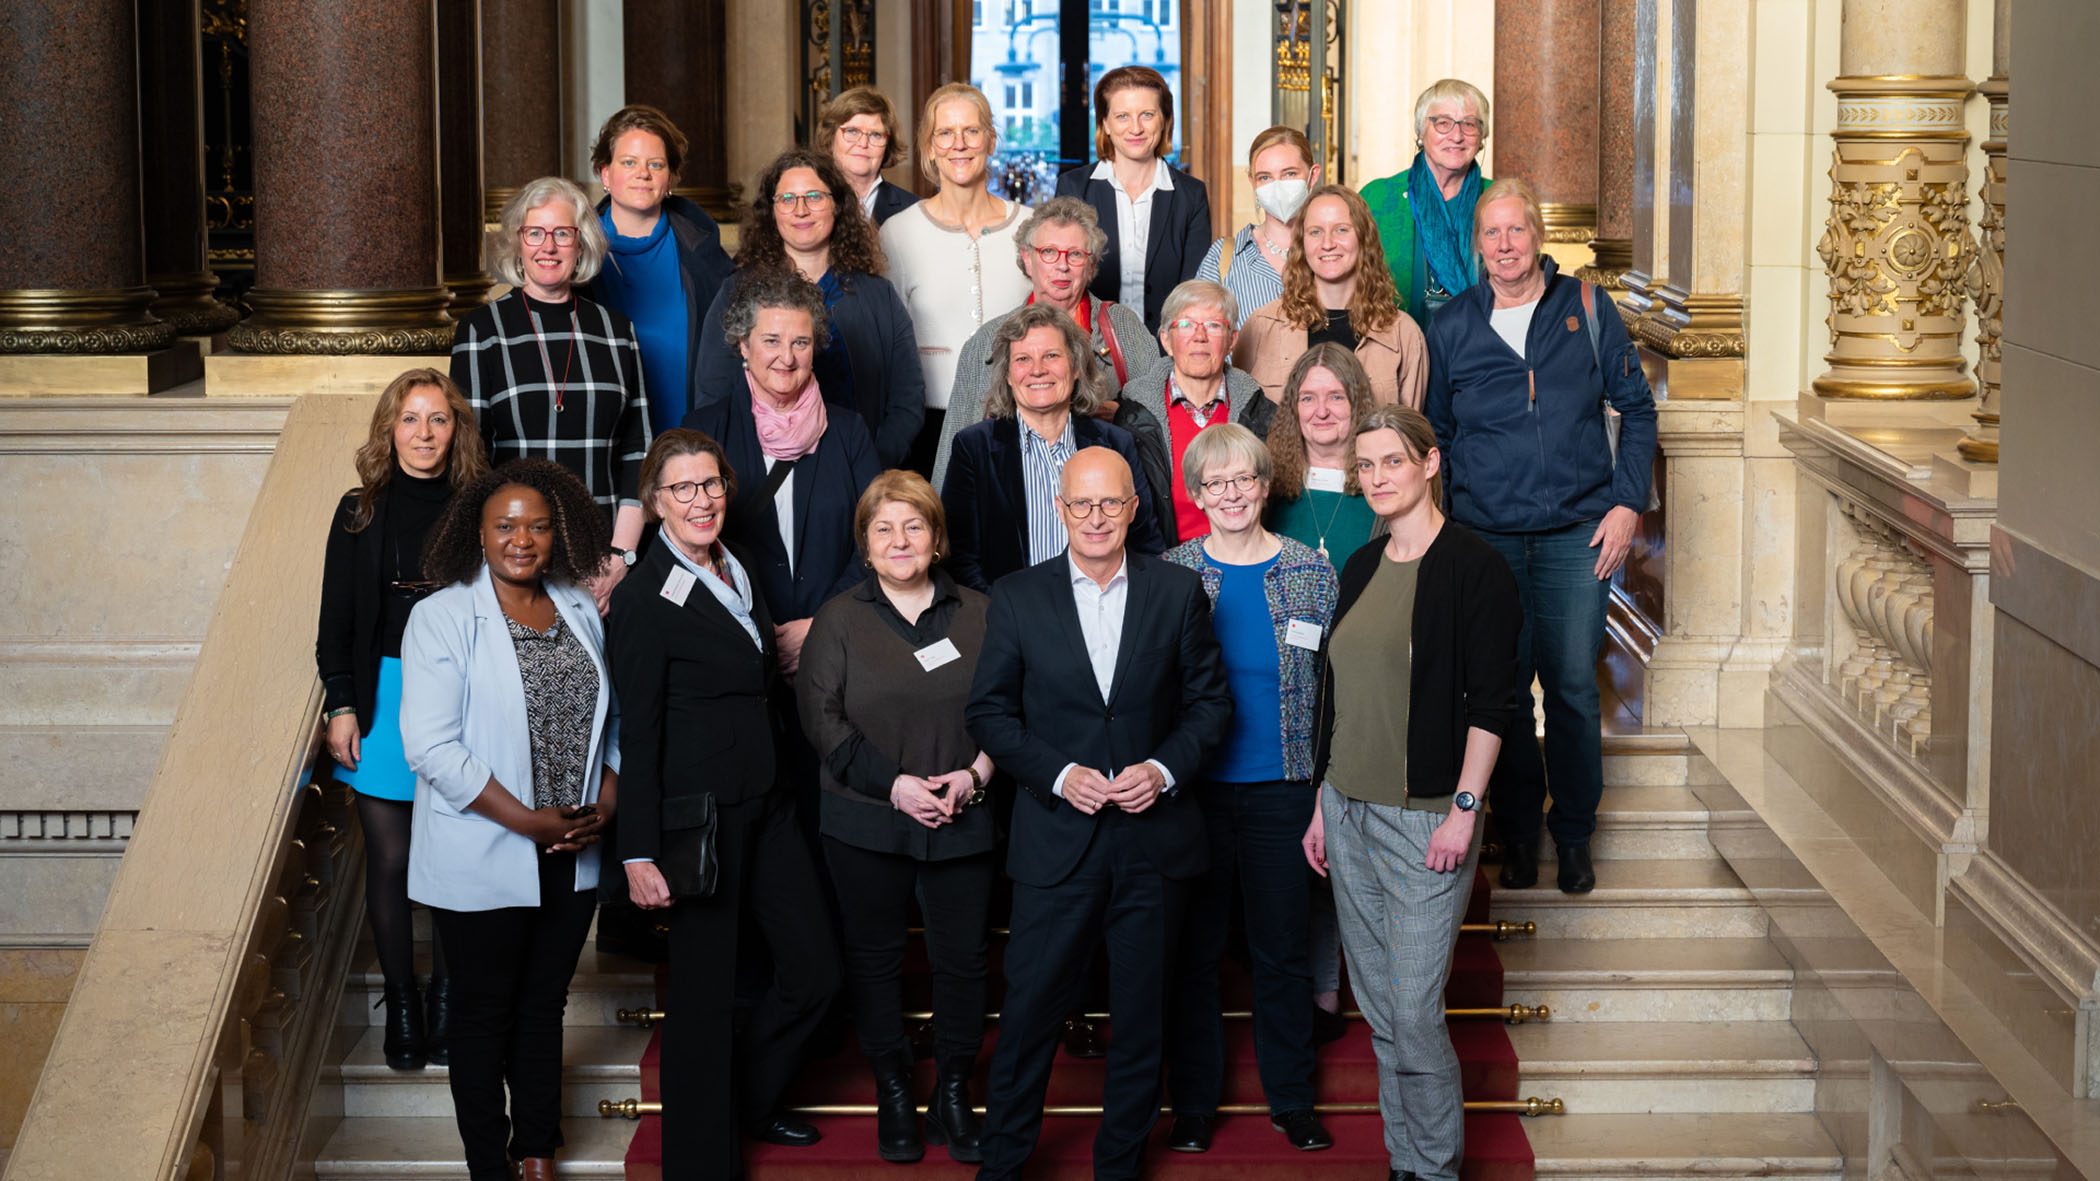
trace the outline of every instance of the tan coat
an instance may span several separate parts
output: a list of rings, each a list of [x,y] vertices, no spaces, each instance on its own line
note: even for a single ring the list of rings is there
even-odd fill
[[[1423,405],[1428,375],[1428,357],[1423,332],[1404,312],[1383,332],[1360,336],[1355,353],[1369,375],[1374,400],[1380,404],[1403,402],[1419,411]],[[1253,377],[1272,401],[1280,402],[1289,371],[1308,347],[1308,330],[1285,319],[1278,299],[1254,311],[1243,324],[1234,349],[1233,364]]]

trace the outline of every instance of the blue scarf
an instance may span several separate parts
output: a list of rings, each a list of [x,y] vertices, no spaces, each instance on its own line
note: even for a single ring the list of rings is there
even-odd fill
[[[1455,295],[1468,289],[1476,280],[1477,256],[1472,239],[1472,215],[1483,188],[1481,170],[1476,160],[1469,167],[1457,195],[1446,201],[1424,156],[1419,150],[1410,168],[1408,183],[1409,200],[1417,234],[1417,250],[1422,252],[1433,280],[1446,292]]]

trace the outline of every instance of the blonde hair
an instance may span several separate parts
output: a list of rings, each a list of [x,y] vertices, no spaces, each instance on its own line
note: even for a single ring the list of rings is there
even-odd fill
[[[1347,207],[1359,250],[1349,311],[1352,330],[1363,336],[1389,328],[1401,314],[1398,290],[1386,264],[1379,232],[1366,203],[1355,191],[1343,185],[1326,184],[1312,191],[1291,223],[1291,244],[1283,270],[1284,283],[1280,309],[1287,321],[1312,332],[1326,324],[1326,311],[1319,302],[1304,246],[1304,223],[1315,203],[1328,196],[1340,199]]]
[[[1313,148],[1309,139],[1303,132],[1293,127],[1279,125],[1270,127],[1257,135],[1250,145],[1248,156],[1248,168],[1252,171],[1255,158],[1270,148],[1282,144],[1289,144],[1298,150],[1309,169],[1315,164]]]
[[[959,100],[970,103],[975,109],[984,133],[984,151],[988,162],[997,151],[998,133],[990,104],[984,94],[975,86],[958,82],[943,85],[930,94],[922,108],[917,135],[917,145],[922,175],[930,182],[938,184],[941,178],[933,156],[934,123],[937,110],[946,103]]]
[[[1533,235],[1534,242],[1542,246],[1545,240],[1542,214],[1536,193],[1526,181],[1513,177],[1496,180],[1489,185],[1475,204],[1472,230],[1476,251],[1484,212],[1491,203],[1506,200],[1517,200],[1523,203],[1527,223]]]
[[[1197,497],[1205,476],[1212,466],[1237,459],[1244,460],[1257,478],[1268,481],[1272,478],[1273,462],[1269,450],[1261,438],[1246,427],[1237,423],[1225,422],[1199,431],[1189,443],[1182,460],[1184,487],[1192,500]]]

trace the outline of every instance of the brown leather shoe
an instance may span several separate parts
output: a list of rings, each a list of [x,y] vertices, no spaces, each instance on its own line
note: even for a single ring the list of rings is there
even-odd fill
[[[555,1163],[552,1158],[536,1157],[526,1158],[520,1162],[520,1181],[555,1181]]]

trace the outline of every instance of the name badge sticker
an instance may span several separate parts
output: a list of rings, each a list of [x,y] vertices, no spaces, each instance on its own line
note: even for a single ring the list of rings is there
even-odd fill
[[[665,599],[677,605],[685,605],[696,582],[695,576],[683,566],[674,564],[659,593]]]
[[[944,639],[915,651],[914,655],[925,671],[932,671],[961,658],[959,651],[951,639]]]
[[[1324,631],[1322,626],[1303,619],[1293,619],[1288,623],[1285,640],[1288,644],[1310,651],[1319,651]]]
[[[1345,473],[1340,469],[1315,467],[1307,470],[1305,478],[1305,485],[1308,489],[1343,494],[1345,486]]]

